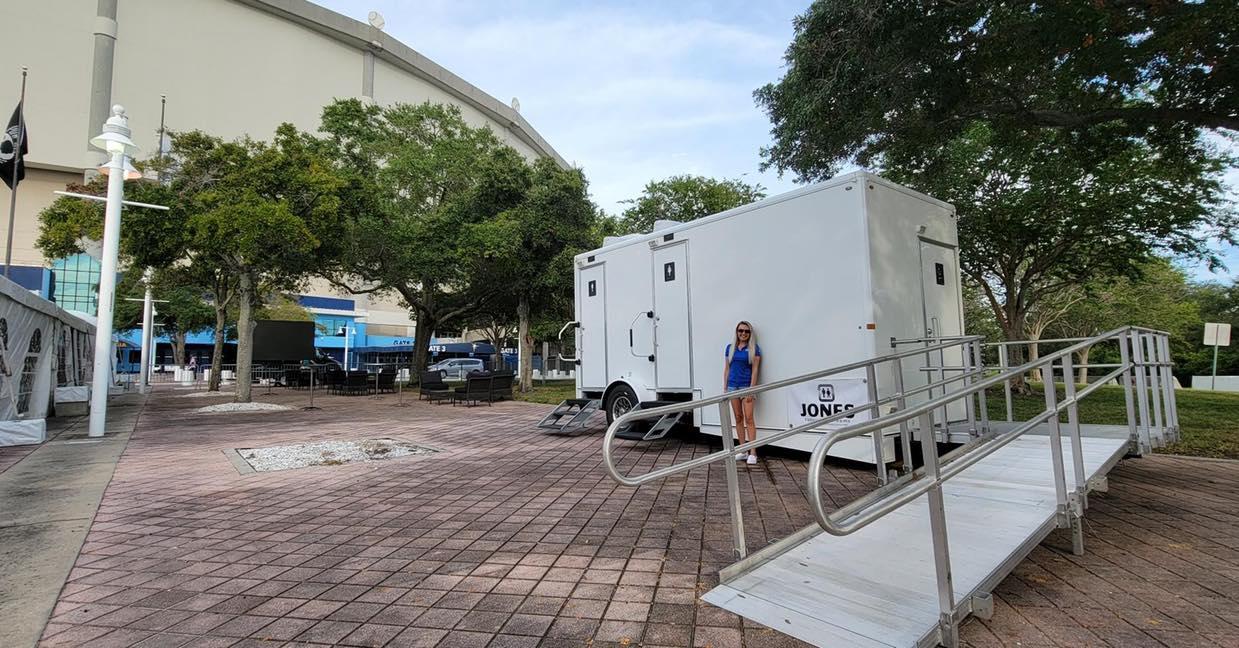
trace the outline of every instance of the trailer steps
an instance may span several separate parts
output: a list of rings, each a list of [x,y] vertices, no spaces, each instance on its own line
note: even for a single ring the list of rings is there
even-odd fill
[[[927,498],[925,494],[850,535],[833,537],[814,525],[723,570],[720,585],[703,596],[707,602],[817,646],[920,647],[944,642],[941,630]],[[956,620],[972,614],[983,616],[993,610],[989,593],[1063,520],[1057,509],[1049,436],[1030,435],[1019,438],[968,468],[943,485],[954,584]],[[1084,437],[1081,445],[1089,488],[1104,488],[1104,476],[1129,451],[1129,439]],[[1071,470],[1065,475],[1069,490],[1075,487]],[[1064,461],[1071,466],[1071,449],[1066,445]]]
[[[636,421],[621,427],[614,435],[618,438],[637,441],[652,441],[661,440],[674,429],[676,425],[680,423],[685,413],[680,411],[661,416],[652,426],[645,421]],[[633,407],[634,410],[653,408],[676,403],[673,401],[644,401]]]
[[[583,428],[591,416],[598,411],[601,405],[601,401],[597,399],[566,399],[537,424],[538,428],[563,433],[571,427]]]

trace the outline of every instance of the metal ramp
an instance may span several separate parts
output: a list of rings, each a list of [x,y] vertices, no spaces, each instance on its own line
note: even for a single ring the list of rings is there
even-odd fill
[[[707,602],[810,643],[821,646],[905,647],[935,645],[938,641],[940,620],[927,494],[922,496],[851,535],[834,537],[817,528],[811,537],[772,556],[755,555],[757,565],[726,576],[726,581],[703,596]],[[984,605],[990,591],[1059,523],[1049,437],[1025,435],[944,483],[943,490],[958,619]],[[1089,481],[1095,482],[1128,452],[1127,439],[1083,438],[1084,462]],[[1068,489],[1075,490],[1074,476],[1067,474]],[[1068,448],[1066,460],[1074,461]]]
[[[987,617],[994,612],[990,592],[1055,528],[1071,529],[1072,553],[1084,553],[1083,519],[1091,490],[1104,490],[1108,471],[1126,455],[1142,455],[1157,444],[1177,440],[1179,427],[1168,357],[1151,349],[1169,349],[1166,333],[1128,326],[1076,342],[1024,364],[995,370],[981,364],[983,341],[974,335],[926,342],[925,346],[700,400],[628,412],[611,423],[603,440],[603,464],[616,481],[633,487],[717,463],[724,464],[733,544],[738,562],[720,571],[720,585],[703,596],[703,600],[817,646],[899,647],[958,646],[958,624],[970,614]],[[818,437],[808,464],[805,493],[817,522],[750,555],[746,549],[740,488],[734,455],[805,432]],[[728,400],[863,370],[868,375],[870,402],[856,408],[872,412],[872,419],[829,431],[822,427],[849,414],[844,412],[775,432],[755,441],[733,446]],[[659,418],[708,406],[718,407],[723,449],[635,475],[621,472],[611,451],[618,431],[637,420]],[[875,491],[828,513],[821,485],[827,452],[838,442],[897,428],[905,458],[916,440],[924,463],[892,478],[879,463]],[[986,415],[985,390],[1007,385],[1037,369],[1045,376],[1075,376],[1074,354],[1117,344],[1122,360],[1119,364],[1087,366],[1114,369],[1083,388],[1066,381],[1062,398],[1052,380],[1042,385],[1045,409],[1027,420],[990,424]],[[1126,425],[1085,426],[1080,423],[1078,404],[1109,381],[1118,379],[1124,391]],[[935,367],[939,380],[905,388],[902,364],[956,345],[976,362],[965,367]],[[944,452],[938,440],[957,431],[955,413],[967,410],[960,446]],[[894,380],[894,385],[878,385],[880,374]]]
[[[588,420],[601,407],[601,401],[597,399],[566,399],[537,424],[537,428],[562,433],[572,427],[583,428]]]
[[[638,441],[656,441],[665,438],[681,421],[686,412],[672,412],[659,416],[653,425],[649,425],[643,421],[633,421],[618,427],[615,436],[622,439]],[[675,404],[674,402],[664,401],[644,401],[637,404],[632,410],[646,410]]]

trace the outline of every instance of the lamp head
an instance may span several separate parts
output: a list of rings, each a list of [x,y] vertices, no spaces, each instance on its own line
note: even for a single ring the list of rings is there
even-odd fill
[[[139,149],[131,139],[131,131],[128,126],[124,108],[118,104],[112,107],[112,115],[103,126],[103,132],[91,140],[92,146],[107,151],[110,155],[123,154],[131,157],[137,153]]]
[[[135,168],[128,157],[125,157],[123,162],[124,170],[124,180],[132,180],[139,179],[143,177],[142,173]],[[112,172],[110,162],[100,166],[98,170],[102,175],[107,176]]]

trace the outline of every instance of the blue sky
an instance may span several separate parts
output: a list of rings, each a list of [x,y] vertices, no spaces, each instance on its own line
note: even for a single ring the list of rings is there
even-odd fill
[[[760,149],[770,143],[769,121],[752,99],[753,90],[782,76],[783,54],[793,35],[791,22],[812,0],[715,0],[599,2],[535,0],[313,0],[317,3],[362,22],[373,9],[385,17],[385,31],[500,100],[519,99],[522,114],[568,161],[585,169],[594,201],[615,215],[625,207],[620,201],[636,197],[648,181],[685,173],[758,182],[772,195],[794,188],[793,178],[760,171]],[[1239,276],[1239,249],[1229,248],[1222,254],[1230,271],[1215,276],[1202,267],[1189,267],[1189,274],[1200,280],[1227,280]],[[1231,171],[1231,187],[1239,186],[1239,172]]]

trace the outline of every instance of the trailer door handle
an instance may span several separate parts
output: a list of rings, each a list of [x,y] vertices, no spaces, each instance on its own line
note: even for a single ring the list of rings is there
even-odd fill
[[[630,323],[629,334],[630,354],[636,357],[644,357],[635,352],[634,330],[636,322],[643,317],[650,319],[654,319],[654,313],[651,309],[650,311],[641,312],[636,315]],[[651,361],[653,361],[654,357],[651,353],[651,355],[645,356]]]
[[[562,353],[562,338],[565,332],[570,328],[579,328],[580,322],[575,320],[567,323],[562,327],[558,334],[557,339],[560,343],[559,345],[560,349],[557,354],[560,361],[573,362],[580,365],[579,359],[575,356],[571,358],[565,358]]]

